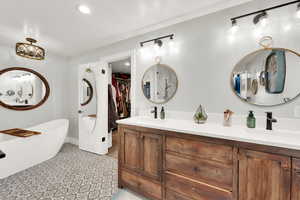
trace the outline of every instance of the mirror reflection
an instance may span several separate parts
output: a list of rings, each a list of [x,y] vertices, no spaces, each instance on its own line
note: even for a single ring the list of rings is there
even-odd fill
[[[150,101],[154,103],[160,104],[165,103],[171,99],[175,94],[177,90],[178,85],[178,81],[177,76],[173,69],[166,65],[160,64],[156,64],[158,65],[151,66],[145,73],[142,80],[142,89],[145,97]]]
[[[1,72],[0,79],[0,101],[3,106],[11,109],[22,110],[26,110],[41,105],[47,98],[49,94],[49,88],[48,84],[44,78],[38,73],[28,69],[21,70],[6,70],[5,72]]]
[[[93,88],[91,83],[86,79],[82,79],[82,101],[81,106],[84,106],[88,104],[92,100],[93,96]]]
[[[257,105],[266,106],[272,106],[286,103],[292,100],[300,94],[300,86],[297,82],[300,71],[300,58],[298,53],[287,49],[277,48],[272,48],[270,49],[263,49],[252,53],[243,58],[235,67],[232,73],[231,80],[232,88],[236,95],[246,102]]]

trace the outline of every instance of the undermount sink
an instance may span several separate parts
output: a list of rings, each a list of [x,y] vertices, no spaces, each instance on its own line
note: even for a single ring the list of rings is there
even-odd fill
[[[296,131],[284,130],[278,130],[274,129],[272,130],[268,130],[260,128],[256,128],[252,129],[250,128],[246,128],[245,131],[246,133],[257,134],[278,135],[296,134],[298,133]]]
[[[149,117],[137,117],[135,118],[136,122],[143,123],[150,123],[148,122],[152,123],[163,122],[167,120],[154,119]]]

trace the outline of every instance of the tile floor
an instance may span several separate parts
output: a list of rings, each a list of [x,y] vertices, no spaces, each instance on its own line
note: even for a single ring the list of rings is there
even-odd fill
[[[77,146],[69,144],[65,144],[57,156],[43,163],[4,179],[0,180],[0,200],[106,200],[110,199],[115,200],[147,200],[127,190],[121,190],[117,188],[117,167],[118,147],[117,134],[114,134],[113,141],[114,146],[110,150],[108,156],[101,156],[91,153],[79,150]]]
[[[79,150],[78,147],[70,144],[65,144],[57,156],[47,161],[21,172],[4,179],[0,179],[0,200],[92,200],[110,200],[115,193],[122,196],[122,192],[118,194],[117,181],[117,159],[106,156],[101,156],[83,151]],[[123,197],[117,197],[120,199],[125,200]]]

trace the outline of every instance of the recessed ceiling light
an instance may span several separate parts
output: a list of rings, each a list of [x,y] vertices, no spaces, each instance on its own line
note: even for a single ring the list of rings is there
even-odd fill
[[[90,14],[91,12],[90,8],[86,5],[79,5],[77,8],[79,12],[83,13],[84,14]]]
[[[129,63],[128,61],[124,63],[126,67],[127,66],[130,66],[131,65],[130,62]]]

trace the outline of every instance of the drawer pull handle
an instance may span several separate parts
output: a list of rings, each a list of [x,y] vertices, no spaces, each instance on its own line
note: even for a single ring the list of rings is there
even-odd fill
[[[300,175],[300,171],[295,171],[296,175]]]

